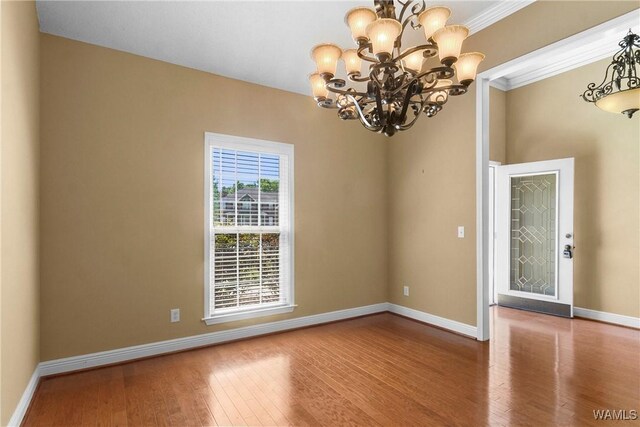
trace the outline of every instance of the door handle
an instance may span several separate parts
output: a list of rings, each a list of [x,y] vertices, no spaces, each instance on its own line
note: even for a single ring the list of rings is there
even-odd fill
[[[573,249],[571,245],[566,245],[564,246],[563,257],[565,258],[572,259],[573,255],[572,250]]]

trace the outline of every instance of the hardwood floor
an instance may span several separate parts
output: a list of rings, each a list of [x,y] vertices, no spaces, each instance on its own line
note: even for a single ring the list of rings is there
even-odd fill
[[[388,313],[103,368],[43,380],[23,425],[120,425],[125,426],[190,425],[404,425],[532,425],[607,425],[594,419],[593,409],[640,410],[640,331],[579,319],[571,320],[496,307],[492,311],[492,342],[481,343]],[[638,420],[610,422],[619,425],[638,425]]]

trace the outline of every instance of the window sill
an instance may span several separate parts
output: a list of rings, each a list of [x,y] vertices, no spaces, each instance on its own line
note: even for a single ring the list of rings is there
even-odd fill
[[[202,319],[207,325],[211,325],[235,321],[259,317],[268,316],[292,312],[297,306],[295,305],[287,305],[283,306],[280,306],[264,308],[260,308],[248,311],[234,312],[217,315],[207,318]]]

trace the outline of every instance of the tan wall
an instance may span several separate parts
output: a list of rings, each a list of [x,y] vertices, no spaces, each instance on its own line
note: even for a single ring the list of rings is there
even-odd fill
[[[475,325],[475,91],[455,99],[434,119],[423,118],[412,130],[388,140],[364,131],[358,124],[340,122],[331,111],[318,109],[309,98],[212,75],[116,51],[45,35],[41,37],[42,134],[41,173],[41,243],[42,259],[41,360],[45,360],[202,333],[259,322],[306,315],[391,300],[396,303]],[[296,302],[300,305],[293,314],[207,327],[200,322],[203,312],[202,143],[205,130],[292,143],[296,145]],[[634,2],[537,2],[468,39],[465,50],[481,50],[487,54],[484,70],[637,8]],[[168,310],[177,307],[182,308],[182,322],[170,325]],[[466,239],[456,239],[456,225],[466,226]],[[411,286],[411,297],[402,297],[402,284]]]
[[[41,185],[42,319],[41,359],[46,360],[203,333],[260,322],[290,318],[386,301],[387,266],[385,138],[365,131],[356,123],[338,121],[334,111],[319,109],[309,97],[245,83],[117,51],[47,35],[41,35],[42,117]],[[296,308],[295,313],[207,327],[203,323],[203,136],[205,131],[278,141],[295,144],[295,216]],[[181,308],[182,322],[169,324],[169,309]]]
[[[2,102],[0,172],[0,214],[1,240],[0,247],[1,339],[0,343],[1,367],[0,405],[1,409],[0,424],[6,425],[13,413],[39,360],[38,211],[39,89],[39,30],[34,2],[3,2],[1,3],[2,15],[1,45],[2,75]]]
[[[640,155],[640,124],[638,116],[630,119],[620,114],[607,113],[577,98],[590,82],[600,82],[610,60],[606,59],[518,89],[507,92],[507,130],[508,140],[507,159],[509,164],[568,157],[575,157],[575,222],[574,297],[576,306],[636,317],[640,317],[640,206],[639,199]]]
[[[506,152],[507,147],[506,132],[506,105],[507,93],[494,87],[490,87],[489,100],[490,109],[489,114],[489,140],[490,150],[489,159],[505,165],[507,157]]]
[[[389,187],[389,297],[392,302],[472,325],[476,324],[475,179],[475,85],[470,92],[462,97],[450,99],[445,109],[433,119],[423,118],[411,130],[394,137],[388,147]],[[465,40],[464,51],[483,51],[487,57],[481,66],[480,72],[638,8],[638,2],[591,2],[587,1],[551,2],[543,1],[534,3]],[[455,237],[458,224],[466,226],[466,236],[463,240]],[[402,285],[411,286],[411,297],[402,297]]]

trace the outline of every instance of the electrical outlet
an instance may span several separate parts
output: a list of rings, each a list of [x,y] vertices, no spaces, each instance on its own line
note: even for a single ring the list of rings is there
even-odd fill
[[[464,226],[458,226],[458,232],[457,237],[460,238],[464,238],[465,230],[464,231]]]
[[[171,323],[179,322],[180,320],[180,309],[171,309],[170,312],[170,319]]]
[[[403,289],[403,295],[405,296],[409,296],[409,286],[404,286]]]

